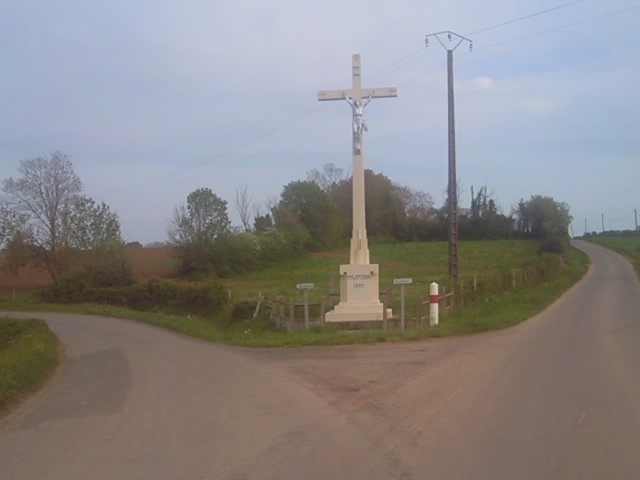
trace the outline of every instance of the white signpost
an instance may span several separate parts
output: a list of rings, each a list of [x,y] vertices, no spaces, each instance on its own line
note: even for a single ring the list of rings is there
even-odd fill
[[[363,136],[367,128],[363,115],[364,108],[374,98],[397,97],[396,88],[388,87],[374,89],[361,87],[361,67],[359,54],[353,54],[352,59],[352,89],[346,90],[318,91],[318,101],[345,100],[352,109],[353,201],[353,222],[349,265],[340,265],[340,301],[334,310],[326,313],[326,322],[372,321],[384,319],[384,306],[379,299],[379,265],[370,263],[365,221],[365,200],[363,146]]]
[[[309,315],[309,306],[308,291],[315,287],[314,283],[301,283],[296,285],[296,289],[303,290],[304,300],[305,327],[305,331],[309,331],[310,326]]]
[[[400,285],[401,293],[401,312],[400,316],[401,322],[401,330],[404,331],[405,329],[405,285],[412,284],[412,278],[398,278],[393,280],[394,285]]]

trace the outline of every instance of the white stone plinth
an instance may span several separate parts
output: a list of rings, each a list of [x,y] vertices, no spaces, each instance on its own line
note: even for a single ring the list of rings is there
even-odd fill
[[[326,313],[326,322],[333,322],[380,321],[384,319],[384,306],[379,299],[379,277],[377,264],[355,265],[340,265],[340,301],[332,311]]]

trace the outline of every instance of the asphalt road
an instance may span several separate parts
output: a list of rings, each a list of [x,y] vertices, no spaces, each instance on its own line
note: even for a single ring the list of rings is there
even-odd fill
[[[594,245],[579,243],[590,255],[594,264],[586,277],[545,312],[511,329],[466,337],[380,345],[286,349],[246,349],[210,344],[143,324],[108,318],[61,314],[30,314],[46,319],[64,345],[66,359],[55,377],[40,394],[0,423],[0,478],[4,480],[143,479],[147,480],[252,479],[640,479],[640,285],[630,265],[619,256]]]

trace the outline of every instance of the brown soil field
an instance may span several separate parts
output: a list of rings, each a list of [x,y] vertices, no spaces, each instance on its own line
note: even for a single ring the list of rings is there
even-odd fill
[[[179,265],[178,261],[173,255],[173,250],[169,247],[158,247],[156,248],[137,248],[127,249],[127,254],[132,264],[133,269],[137,279],[144,282],[153,277],[161,277],[166,278],[174,275]],[[0,255],[0,292],[5,292],[14,290],[19,291],[23,291],[47,285],[52,282],[51,278],[48,272],[44,270],[31,268],[27,268],[15,275],[10,274],[2,268],[3,264],[3,259]]]

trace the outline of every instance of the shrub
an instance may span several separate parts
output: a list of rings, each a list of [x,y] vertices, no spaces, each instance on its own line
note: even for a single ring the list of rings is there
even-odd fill
[[[539,249],[540,253],[547,253],[564,254],[568,249],[568,242],[561,238],[557,236],[549,236],[541,242]]]
[[[231,319],[236,322],[238,322],[252,318],[256,308],[255,302],[244,301],[234,304],[231,315]]]
[[[214,280],[207,282],[194,283],[178,282],[154,278],[145,284],[139,283],[127,286],[113,287],[94,287],[76,280],[68,281],[62,279],[52,286],[41,291],[41,297],[46,301],[53,303],[100,303],[140,310],[160,309],[179,312],[192,313],[211,314],[220,312],[228,301],[228,295],[225,287]]]

